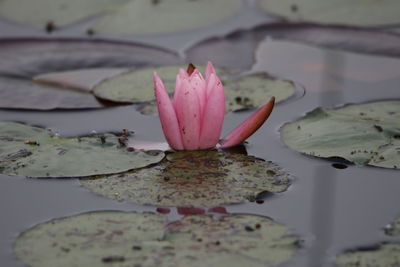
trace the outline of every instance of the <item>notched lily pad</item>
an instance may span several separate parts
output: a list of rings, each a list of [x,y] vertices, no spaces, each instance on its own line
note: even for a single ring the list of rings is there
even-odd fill
[[[368,1],[362,0],[351,0],[353,1],[339,0],[324,1],[314,0],[258,0],[260,6],[269,13],[279,15],[291,21],[303,21],[327,24],[335,24],[361,26],[379,26],[396,25],[400,23],[399,11],[400,7],[399,1],[395,0]]]
[[[221,151],[209,150],[205,151],[188,151],[169,154],[162,162],[153,166],[116,175],[111,175],[90,179],[81,179],[82,185],[95,193],[120,201],[166,206],[216,206],[224,204],[237,203],[247,201],[255,201],[261,193],[266,191],[275,193],[285,191],[290,185],[289,175],[274,163],[246,155],[229,153]]]
[[[116,35],[143,35],[169,33],[205,27],[224,20],[232,16],[239,11],[242,5],[242,1],[238,0],[204,0],[200,1],[182,0],[133,0],[124,5],[121,5],[112,12],[100,19],[94,27],[95,32]]]
[[[380,101],[368,103],[347,105],[340,108],[328,110],[329,109],[318,108],[308,114],[300,120],[290,123],[285,124],[281,129],[281,137],[284,143],[294,150],[313,156],[328,158],[333,157],[339,157],[355,163],[387,168],[400,169],[400,101],[395,101]]]
[[[55,136],[48,130],[23,124],[10,122],[0,122],[0,172],[8,175],[12,175],[32,177],[79,177],[103,174],[108,174],[117,173],[146,166],[158,162],[164,157],[164,153],[160,151],[155,151],[151,153],[137,150],[133,151],[128,150],[120,145],[117,135],[111,134],[106,134],[98,136],[70,138],[62,138]]]
[[[205,215],[194,215],[186,216],[182,220],[166,224],[164,215],[129,213],[113,211],[87,213],[54,220],[38,225],[23,233],[17,239],[14,249],[16,256],[26,264],[33,267],[62,266],[159,266],[275,266],[290,259],[298,247],[299,238],[288,235],[288,229],[268,218],[251,215],[229,215],[216,218]]]
[[[336,266],[341,267],[354,266],[365,267],[369,266],[380,267],[396,266],[400,266],[400,244],[396,243],[386,243],[373,248],[351,251],[342,254],[337,256],[336,262]]]

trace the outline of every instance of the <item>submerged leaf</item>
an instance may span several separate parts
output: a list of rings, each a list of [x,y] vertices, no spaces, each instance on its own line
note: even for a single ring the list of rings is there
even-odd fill
[[[285,124],[281,129],[281,137],[284,143],[294,150],[310,155],[320,157],[340,157],[355,163],[369,165],[386,168],[400,168],[400,101],[379,101],[370,103],[349,105],[336,109],[330,110],[318,108],[308,114],[303,118],[295,122]]]
[[[290,259],[297,249],[299,240],[296,236],[288,236],[288,229],[268,218],[251,215],[227,215],[217,218],[205,215],[194,215],[186,216],[181,220],[166,224],[164,215],[129,213],[113,211],[87,213],[54,220],[38,225],[23,233],[18,237],[14,250],[16,256],[26,264],[33,267],[74,266],[218,266],[275,266]]]
[[[74,90],[67,90],[59,87],[43,85],[35,83],[28,79],[11,77],[0,76],[0,108],[27,109],[47,110],[60,108],[61,109],[73,109],[96,108],[101,108],[105,106],[90,93]]]
[[[151,47],[114,42],[98,41],[83,41],[66,39],[61,41],[45,40],[22,40],[4,40],[0,42],[0,108],[52,109],[59,108],[97,108],[106,106],[89,93],[94,84],[108,77],[124,71],[125,69],[115,69],[115,67],[130,68],[177,63],[178,59],[174,54]],[[34,77],[39,81],[53,86],[47,86],[32,83]],[[76,92],[78,88],[82,92]],[[53,72],[64,72],[58,74]]]
[[[47,73],[43,74],[33,77],[33,81],[37,83],[51,85],[69,89],[73,89],[85,92],[90,92],[93,88],[97,84],[106,79],[123,73],[129,70],[128,69],[122,68],[95,68],[93,69],[88,69],[68,71],[61,72]]]
[[[388,243],[370,249],[366,249],[351,251],[342,254],[337,256],[336,262],[336,266],[341,267],[353,266],[366,267],[372,266],[377,267],[400,266],[400,244],[394,243]]]
[[[336,24],[360,26],[373,26],[394,25],[400,23],[399,8],[400,10],[400,2],[396,0],[386,0],[374,1],[354,0],[350,1],[344,0],[318,1],[320,0],[258,0],[260,6],[268,12],[274,14],[282,16],[291,21],[303,21],[327,24]]]
[[[205,151],[183,151],[170,154],[160,163],[154,166],[116,175],[111,175],[89,179],[81,179],[82,185],[95,193],[117,200],[145,204],[169,206],[214,206],[226,204],[243,202],[247,200],[254,201],[263,192],[284,192],[290,185],[289,175],[278,166],[273,163],[255,157],[212,150]]]
[[[98,136],[70,138],[62,138],[55,136],[48,130],[23,124],[10,122],[0,122],[0,173],[11,175],[34,177],[79,177],[96,175],[117,173],[146,166],[158,162],[164,157],[164,153],[160,151],[152,153],[137,150],[131,151],[120,145],[118,137],[113,134],[106,134]]]

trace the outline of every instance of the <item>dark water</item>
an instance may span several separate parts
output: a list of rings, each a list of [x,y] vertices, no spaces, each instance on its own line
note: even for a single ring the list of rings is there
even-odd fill
[[[280,141],[279,128],[285,123],[296,119],[319,106],[330,107],[375,100],[400,98],[400,60],[387,57],[369,56],[326,50],[299,44],[266,40],[259,45],[247,35],[239,36],[235,40],[247,45],[238,53],[235,44],[222,45],[223,40],[212,49],[204,49],[203,57],[227,65],[236,63],[238,67],[251,66],[254,59],[251,52],[257,49],[253,71],[264,70],[283,78],[291,79],[307,88],[305,96],[277,105],[266,125],[249,139],[248,154],[273,161],[292,174],[294,182],[287,192],[267,197],[263,204],[249,203],[226,206],[228,212],[257,214],[267,216],[289,227],[292,233],[300,236],[304,241],[303,246],[293,259],[284,265],[289,266],[331,266],[336,254],[346,249],[371,245],[385,241],[400,241],[396,238],[385,236],[382,228],[400,215],[399,205],[400,171],[350,165],[345,169],[332,168],[332,161],[305,156],[289,149]],[[56,180],[38,180],[0,175],[0,204],[1,208],[0,231],[0,256],[1,266],[23,266],[14,257],[12,251],[13,243],[19,233],[37,224],[51,219],[96,210],[155,211],[156,207],[122,203],[97,196],[80,186],[79,181],[66,179]],[[0,111],[0,121],[17,121],[46,126],[63,136],[81,135],[92,132],[119,131],[124,128],[135,130],[137,140],[163,141],[163,137],[157,117],[140,115],[131,105],[94,111]],[[186,47],[194,41],[189,33],[176,38],[172,36],[153,38],[166,47]],[[248,115],[249,111],[226,115],[224,132],[228,132]],[[224,27],[233,27],[231,21],[216,30],[223,32]],[[11,32],[22,35],[26,32],[12,28]],[[176,210],[172,209],[171,218],[178,218]],[[70,31],[75,34],[80,31]],[[209,34],[214,32],[202,31]]]

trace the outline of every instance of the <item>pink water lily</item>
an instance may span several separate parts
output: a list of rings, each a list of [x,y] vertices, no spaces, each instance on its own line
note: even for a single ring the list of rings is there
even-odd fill
[[[270,114],[274,106],[274,97],[271,98],[268,103],[259,109],[237,127],[224,138],[220,140],[225,111],[225,100],[223,84],[218,77],[211,62],[208,62],[205,72],[205,80],[199,71],[191,63],[186,71],[181,68],[177,75],[174,95],[172,103],[159,76],[154,71],[154,84],[159,116],[163,131],[167,141],[171,148],[175,150],[188,150],[209,149],[218,146],[224,148],[234,146],[243,142],[257,130],[263,124]]]

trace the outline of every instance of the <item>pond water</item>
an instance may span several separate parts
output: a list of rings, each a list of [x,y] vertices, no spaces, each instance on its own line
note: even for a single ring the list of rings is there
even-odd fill
[[[211,40],[207,49],[202,49],[203,57],[223,66],[227,65],[244,69],[251,66],[251,71],[266,71],[276,76],[292,80],[307,90],[304,96],[300,94],[276,106],[266,124],[248,140],[247,153],[277,163],[292,175],[293,183],[287,192],[266,196],[264,203],[253,202],[226,206],[228,213],[246,213],[267,216],[289,227],[292,233],[301,237],[304,241],[299,252],[283,266],[334,266],[335,255],[345,250],[371,246],[383,242],[400,242],[400,237],[387,237],[382,228],[400,215],[399,204],[400,172],[396,170],[360,166],[344,163],[349,167],[342,169],[333,167],[334,160],[326,160],[303,155],[288,148],[280,140],[279,129],[283,124],[297,119],[317,107],[331,108],[346,104],[386,99],[400,99],[400,59],[382,56],[340,52],[287,41],[276,41],[260,38],[249,39],[246,32],[235,36],[234,40],[227,39]],[[30,179],[0,175],[0,204],[1,208],[0,231],[0,260],[3,266],[24,266],[12,255],[13,244],[19,233],[48,220],[96,210],[155,211],[157,207],[119,202],[95,195],[81,186],[77,179]],[[133,106],[121,106],[95,110],[64,110],[42,111],[1,109],[0,121],[15,121],[48,127],[63,137],[128,129],[135,131],[137,140],[164,141],[158,117],[141,115]],[[170,48],[179,46],[179,51],[200,39],[193,39],[194,33],[153,38],[150,43]],[[228,132],[252,112],[244,111],[228,114],[225,118],[223,133]],[[216,31],[224,32],[228,28],[240,24],[244,19],[240,17],[235,23],[227,22],[215,30],[202,30],[204,36],[215,35]],[[24,36],[28,31],[1,24],[4,35]],[[188,59],[198,60],[200,52],[189,49]],[[80,30],[69,30],[59,34],[68,37],[72,35],[79,36]],[[257,18],[244,14],[245,18],[253,17],[252,25],[267,20],[262,16]],[[170,219],[180,218],[175,208],[171,208]],[[233,54],[244,44],[239,54]],[[252,52],[256,52],[254,65]],[[136,40],[143,42],[152,38]],[[262,39],[258,45],[257,39]]]

